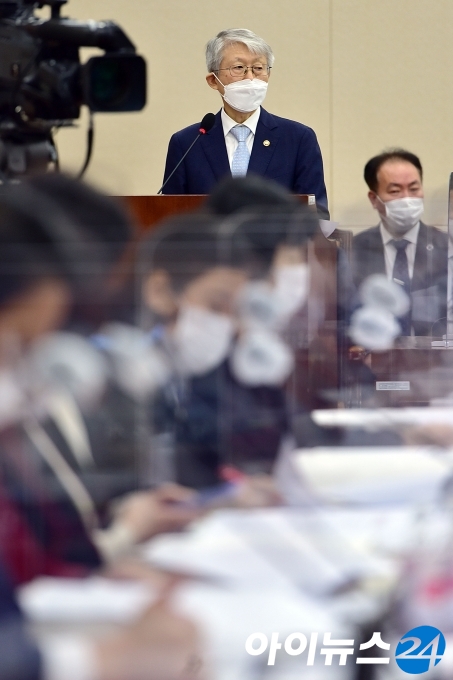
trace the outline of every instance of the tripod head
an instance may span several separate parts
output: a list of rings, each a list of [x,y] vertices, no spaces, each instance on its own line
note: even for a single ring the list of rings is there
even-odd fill
[[[0,18],[18,17],[18,15],[26,13],[31,14],[36,9],[40,9],[45,6],[49,6],[51,9],[51,17],[56,18],[60,17],[61,7],[69,1],[67,0],[0,0]]]

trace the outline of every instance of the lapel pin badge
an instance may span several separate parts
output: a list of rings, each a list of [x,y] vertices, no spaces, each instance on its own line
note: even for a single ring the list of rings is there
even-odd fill
[[[433,243],[432,245],[431,243],[426,246],[427,251],[432,251],[434,248]]]
[[[270,146],[270,142],[269,140],[265,140],[264,139],[263,144],[265,147],[269,147]]]

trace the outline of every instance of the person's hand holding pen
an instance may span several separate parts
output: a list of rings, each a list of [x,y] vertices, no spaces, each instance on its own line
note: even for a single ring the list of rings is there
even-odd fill
[[[281,505],[282,500],[270,475],[264,474],[247,475],[233,466],[223,466],[219,471],[222,482],[215,486],[200,491],[190,502],[200,509],[205,511],[224,508],[250,508],[271,507]]]
[[[210,511],[223,508],[250,508],[269,507],[281,504],[281,499],[270,476],[265,474],[247,475],[233,467],[225,466],[220,471],[221,481],[218,485],[197,491],[174,484],[166,484],[155,490],[135,492],[120,501],[114,509],[114,521],[108,529],[99,531],[94,537],[96,544],[107,562],[111,562],[126,554],[132,546],[139,544],[150,539],[157,534],[182,530],[193,521]]]
[[[155,490],[134,492],[120,502],[115,509],[115,521],[129,527],[135,543],[140,543],[147,540],[160,533],[178,531],[182,529],[198,517],[200,513],[196,505],[197,492],[176,484],[166,484]]]

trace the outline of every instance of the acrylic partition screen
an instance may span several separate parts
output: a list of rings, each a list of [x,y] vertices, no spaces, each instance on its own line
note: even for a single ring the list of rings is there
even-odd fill
[[[453,273],[449,256],[448,265],[447,292],[447,339],[450,344],[453,340],[453,308],[451,296],[453,280]],[[451,173],[449,183],[448,206],[448,224],[449,250],[452,248],[453,240],[453,173]]]

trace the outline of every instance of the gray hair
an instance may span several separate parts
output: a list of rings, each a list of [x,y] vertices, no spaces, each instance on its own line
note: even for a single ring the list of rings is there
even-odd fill
[[[225,48],[236,43],[243,43],[252,54],[266,57],[268,66],[272,67],[275,59],[271,48],[264,40],[248,29],[227,29],[218,33],[216,37],[209,41],[206,46],[206,60],[207,68],[209,73],[219,70],[222,60]]]

